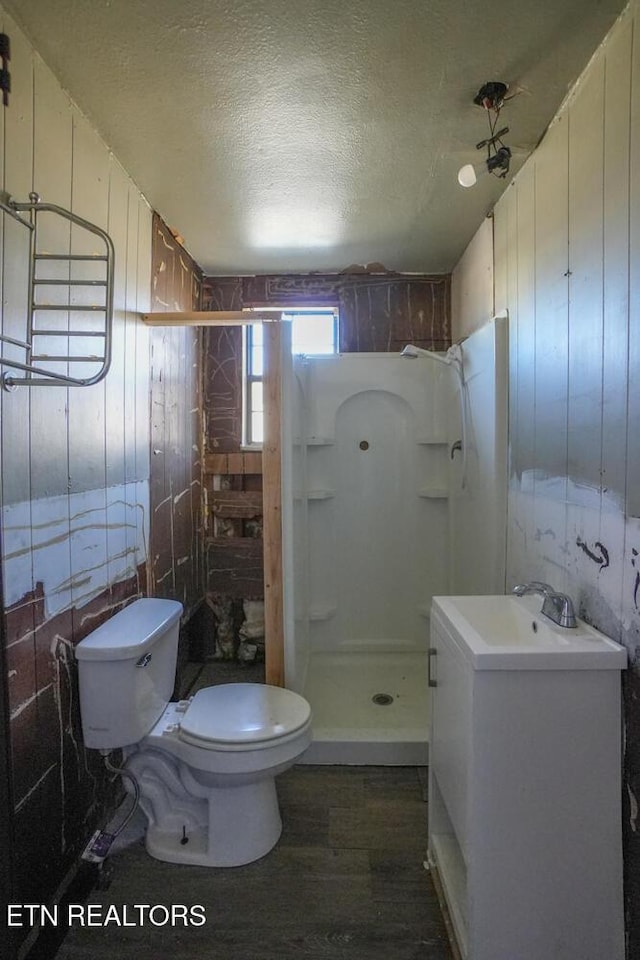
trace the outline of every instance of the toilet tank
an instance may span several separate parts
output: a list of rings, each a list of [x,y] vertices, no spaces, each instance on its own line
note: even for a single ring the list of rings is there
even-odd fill
[[[181,603],[171,600],[148,598],[138,600],[126,607],[91,633],[76,646],[75,655],[78,662],[81,717],[84,743],[89,748],[109,750],[136,743],[149,732],[164,710],[173,692],[177,657],[180,618],[183,608]]]

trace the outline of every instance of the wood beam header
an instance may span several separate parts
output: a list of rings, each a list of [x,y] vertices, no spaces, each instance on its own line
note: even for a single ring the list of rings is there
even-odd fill
[[[265,322],[280,322],[282,313],[278,310],[246,311],[198,311],[142,313],[141,317],[144,323],[150,326],[224,326],[247,325]]]

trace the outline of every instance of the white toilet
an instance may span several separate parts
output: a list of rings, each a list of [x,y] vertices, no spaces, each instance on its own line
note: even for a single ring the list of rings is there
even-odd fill
[[[140,786],[140,804],[148,819],[146,846],[150,855],[165,861],[212,866],[235,866],[251,862],[265,855],[277,843],[282,827],[275,786],[275,776],[291,766],[311,742],[311,709],[306,700],[292,691],[262,684],[238,683],[204,688],[188,700],[170,703],[175,677],[181,604],[172,600],[140,599],[129,605],[81,641],[76,648],[84,745],[106,753],[122,747],[128,769]]]

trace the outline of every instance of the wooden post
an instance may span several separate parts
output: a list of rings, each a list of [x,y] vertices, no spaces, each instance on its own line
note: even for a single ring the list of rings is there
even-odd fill
[[[282,328],[279,322],[264,323],[264,435],[262,457],[263,481],[264,602],[265,608],[265,678],[267,683],[277,686],[284,686],[284,624],[283,601],[282,525],[281,410],[282,364]]]

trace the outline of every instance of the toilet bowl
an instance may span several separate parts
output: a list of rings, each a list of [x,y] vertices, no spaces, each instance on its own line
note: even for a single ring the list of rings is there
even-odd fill
[[[139,786],[140,804],[148,820],[146,847],[151,856],[170,862],[224,867],[242,865],[264,856],[276,844],[282,829],[274,778],[292,765],[311,743],[311,710],[306,700],[292,691],[263,684],[242,683],[213,686],[200,690],[189,700],[169,702],[174,680],[181,605],[169,600],[137,600],[87,637],[77,647],[81,713],[85,745],[106,752],[122,747],[126,769]],[[126,789],[133,790],[128,778],[124,778]]]
[[[141,788],[141,804],[148,819],[146,846],[150,855],[165,861],[215,866],[233,866],[248,863],[265,855],[276,844],[282,829],[274,778],[292,765],[311,742],[310,707],[304,699],[291,691],[260,684],[240,683],[208,687],[197,692],[193,700],[170,704],[148,735],[127,754],[126,768],[136,776]]]

